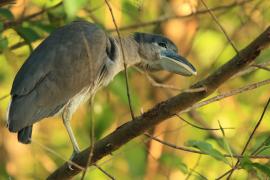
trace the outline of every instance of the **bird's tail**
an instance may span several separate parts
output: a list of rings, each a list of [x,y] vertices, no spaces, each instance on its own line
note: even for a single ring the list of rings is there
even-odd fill
[[[31,143],[32,129],[33,126],[32,125],[27,127],[26,127],[20,130],[17,135],[18,139],[18,141],[24,144],[28,144]]]

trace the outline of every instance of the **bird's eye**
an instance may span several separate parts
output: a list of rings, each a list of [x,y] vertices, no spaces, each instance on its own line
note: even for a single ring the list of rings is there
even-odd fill
[[[162,42],[160,42],[157,44],[161,47],[167,48],[167,47],[166,43]]]

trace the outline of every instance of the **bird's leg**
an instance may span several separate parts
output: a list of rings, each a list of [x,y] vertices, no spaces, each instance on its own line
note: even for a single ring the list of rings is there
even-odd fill
[[[63,122],[70,138],[73,148],[73,152],[70,158],[71,161],[77,153],[78,154],[80,151],[79,147],[73,132],[70,124],[71,115],[68,109],[65,109],[62,115]],[[69,164],[69,168],[72,169],[71,166],[71,164]]]

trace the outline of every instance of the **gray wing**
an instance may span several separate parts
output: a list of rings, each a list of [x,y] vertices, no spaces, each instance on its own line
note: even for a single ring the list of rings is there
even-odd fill
[[[83,88],[88,87],[92,84],[93,80],[97,78],[106,61],[106,45],[108,38],[104,31],[98,28],[96,25],[81,21],[77,21],[59,29],[53,33],[45,40],[35,50],[22,66],[15,78],[11,91],[12,99],[9,111],[8,122],[9,120],[9,129],[15,132],[43,118],[53,115],[65,105],[69,99],[81,91]]]

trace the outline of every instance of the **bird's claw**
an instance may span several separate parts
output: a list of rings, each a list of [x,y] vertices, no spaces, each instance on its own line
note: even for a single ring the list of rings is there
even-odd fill
[[[72,166],[74,166],[73,163],[69,163],[74,161],[72,161],[73,159],[80,151],[78,151],[74,150],[70,158],[68,163],[68,167],[70,170],[74,170]]]

